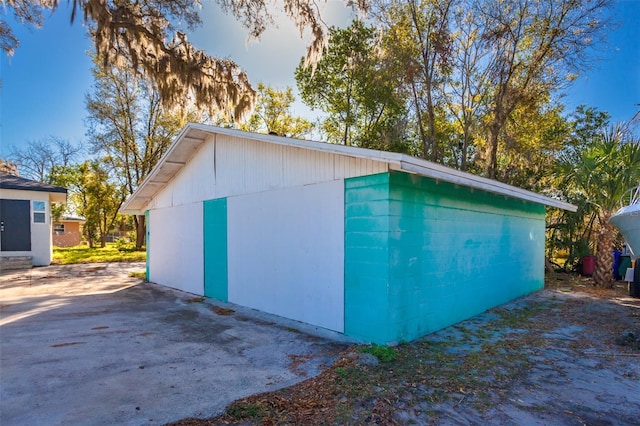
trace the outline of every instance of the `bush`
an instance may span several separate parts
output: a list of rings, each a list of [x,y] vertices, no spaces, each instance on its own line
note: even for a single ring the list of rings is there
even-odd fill
[[[124,238],[117,240],[116,245],[117,250],[121,252],[133,252],[137,250],[135,242],[129,242],[127,239]]]

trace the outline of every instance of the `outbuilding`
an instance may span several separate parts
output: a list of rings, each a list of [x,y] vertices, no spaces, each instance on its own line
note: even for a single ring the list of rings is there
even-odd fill
[[[123,204],[123,213],[147,215],[147,272],[149,281],[227,302],[238,304],[342,333],[361,341],[389,344],[412,340],[544,287],[545,206],[575,210],[573,205],[406,155],[188,123],[138,190]]]
[[[49,265],[53,259],[52,242],[52,226],[51,203],[66,203],[67,189],[60,187],[0,172],[0,249],[3,269]]]

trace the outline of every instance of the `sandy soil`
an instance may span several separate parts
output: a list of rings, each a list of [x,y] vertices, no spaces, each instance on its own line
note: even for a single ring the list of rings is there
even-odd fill
[[[619,282],[615,289],[606,290],[594,288],[590,279],[564,275],[551,275],[545,290],[497,308],[413,342],[394,348],[396,360],[379,362],[360,347],[352,347],[332,366],[318,376],[288,388],[239,400],[227,408],[227,414],[209,419],[186,419],[175,424],[184,426],[222,424],[422,424],[455,425],[640,425],[640,299],[629,298],[626,285]]]

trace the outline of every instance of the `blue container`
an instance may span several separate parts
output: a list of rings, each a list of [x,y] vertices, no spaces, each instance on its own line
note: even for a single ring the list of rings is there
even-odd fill
[[[613,252],[614,257],[613,268],[612,270],[613,274],[613,279],[615,280],[619,280],[622,278],[619,274],[618,270],[620,265],[621,257],[621,251],[615,250]]]

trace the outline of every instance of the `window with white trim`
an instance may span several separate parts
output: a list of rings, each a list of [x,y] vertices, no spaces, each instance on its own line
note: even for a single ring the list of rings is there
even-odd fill
[[[32,202],[33,212],[33,223],[46,223],[46,205],[44,201],[34,201]]]

